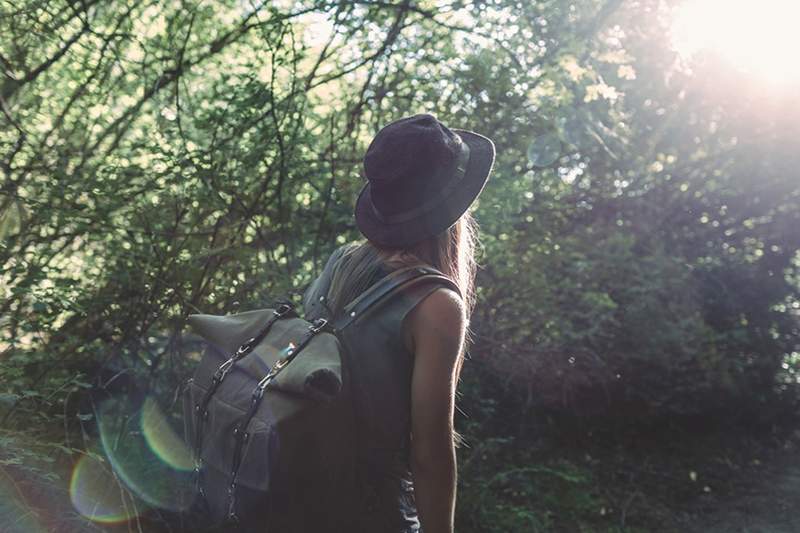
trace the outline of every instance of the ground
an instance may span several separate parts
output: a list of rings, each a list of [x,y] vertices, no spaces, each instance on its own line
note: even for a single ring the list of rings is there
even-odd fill
[[[686,529],[692,533],[800,533],[800,450],[790,446],[790,450],[782,450],[766,461],[756,465],[749,483],[745,480],[736,492],[721,498],[712,496],[700,500],[694,514],[695,523]]]
[[[661,447],[648,446],[638,451],[628,450],[612,462],[609,456],[594,463],[590,468],[597,471],[597,484],[608,491],[608,501],[616,503],[596,526],[582,527],[582,531],[605,533],[786,533],[800,533],[800,429],[790,433],[756,439],[738,433],[739,440],[733,440],[735,433],[723,446],[709,447],[709,441],[686,440],[680,445],[663,441]],[[0,432],[0,440],[6,446],[0,449],[0,492],[4,503],[0,503],[0,531],[11,533],[46,531],[89,532],[105,530],[111,531],[150,530],[146,523],[119,524],[109,529],[99,524],[91,524],[80,518],[72,507],[66,484],[69,475],[48,476],[47,471],[60,470],[57,460],[51,470],[40,460],[35,469],[25,465],[32,456],[30,451],[18,451],[21,435]],[[607,477],[612,471],[625,473]],[[687,448],[687,443],[693,443],[694,449]]]

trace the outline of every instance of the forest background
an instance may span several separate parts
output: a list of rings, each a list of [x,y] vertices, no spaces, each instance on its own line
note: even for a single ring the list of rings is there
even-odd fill
[[[474,338],[461,381],[457,426],[467,441],[461,450],[457,531],[688,531],[763,469],[768,458],[796,452],[800,434],[796,417],[800,363],[800,191],[797,83],[771,82],[743,71],[712,50],[685,56],[675,47],[674,20],[679,3],[655,0],[489,1],[257,1],[28,0],[0,3],[0,488],[2,531],[154,530],[171,522],[152,482],[164,468],[181,466],[158,435],[170,435],[176,389],[189,370],[198,343],[185,328],[189,312],[223,313],[255,308],[289,292],[300,294],[335,246],[360,237],[351,218],[353,201],[363,183],[360,164],[367,144],[379,127],[404,115],[428,111],[447,124],[487,134],[499,151],[494,173],[475,210],[482,237]],[[107,442],[97,406],[104,401],[128,408],[124,418],[108,422],[119,439]],[[120,445],[120,440],[146,444],[159,461]]]

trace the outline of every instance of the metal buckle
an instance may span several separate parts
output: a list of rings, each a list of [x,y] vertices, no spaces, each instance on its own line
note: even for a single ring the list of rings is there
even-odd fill
[[[235,363],[235,358],[231,357],[222,364],[215,373],[214,377],[218,382],[222,381]]]
[[[277,317],[281,317],[285,315],[291,311],[292,310],[292,306],[288,304],[284,303],[281,303],[277,308],[273,310],[273,314]]]
[[[243,344],[238,348],[234,357],[238,358],[245,354],[249,352],[252,346],[252,344],[255,340],[255,338],[252,338]]]
[[[252,397],[253,402],[260,400],[263,396],[266,388],[274,377],[274,373],[270,372],[258,383],[253,392]]]
[[[284,357],[277,360],[274,364],[270,371],[270,374],[274,376],[275,375],[283,369],[288,363],[288,359]]]
[[[324,318],[320,318],[315,320],[313,324],[308,328],[315,334],[319,332],[325,328],[328,324],[328,320]]]

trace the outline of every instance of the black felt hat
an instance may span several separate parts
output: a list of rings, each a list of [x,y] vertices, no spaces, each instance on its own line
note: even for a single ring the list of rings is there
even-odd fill
[[[429,114],[419,114],[392,122],[379,131],[368,148],[364,160],[364,168],[367,181],[356,202],[355,215],[357,226],[367,239],[379,245],[389,247],[406,247],[438,234],[453,225],[477,198],[489,178],[495,157],[494,143],[485,136],[466,130],[450,129]]]

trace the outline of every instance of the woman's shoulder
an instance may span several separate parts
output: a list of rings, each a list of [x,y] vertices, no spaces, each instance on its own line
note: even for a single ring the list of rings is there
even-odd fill
[[[412,311],[412,316],[416,315],[422,325],[429,323],[435,323],[446,326],[456,326],[461,324],[465,318],[465,309],[460,295],[452,289],[444,286],[440,286],[433,290],[423,299],[418,304]]]
[[[414,346],[427,346],[434,345],[454,348],[459,345],[466,326],[466,315],[461,296],[449,287],[440,286],[435,288],[420,300],[408,314],[405,321],[405,340],[408,348],[413,350]]]

